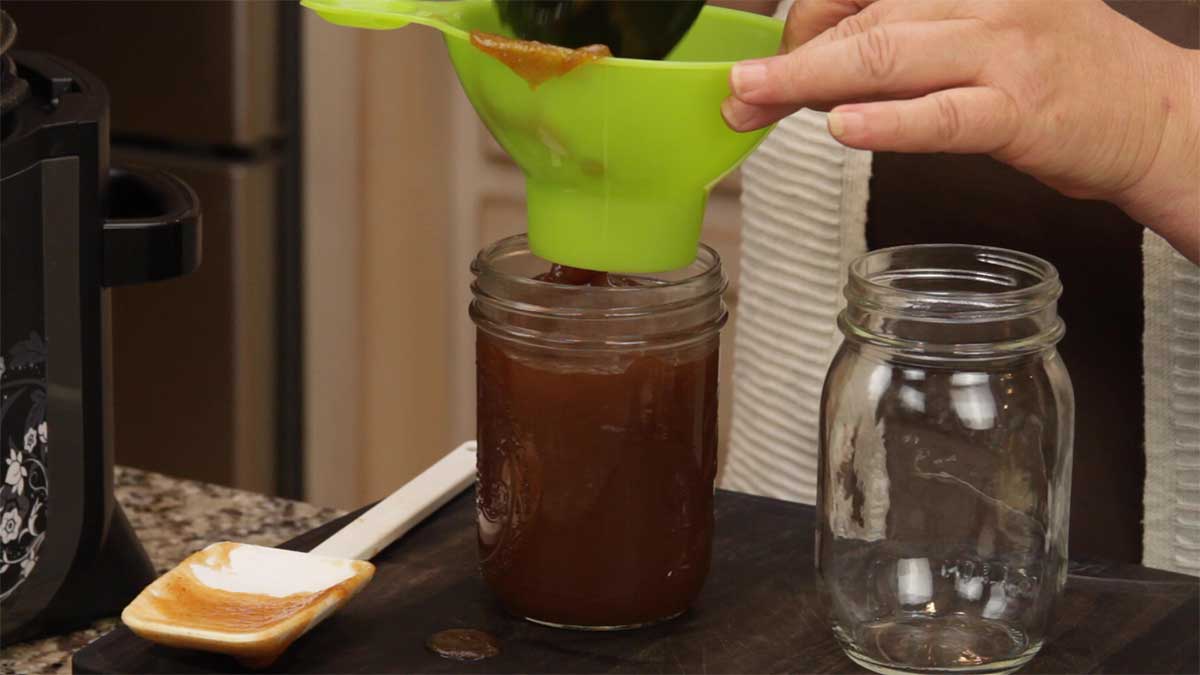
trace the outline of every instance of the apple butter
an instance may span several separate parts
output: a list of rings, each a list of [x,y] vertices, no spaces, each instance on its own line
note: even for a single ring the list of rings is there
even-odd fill
[[[524,237],[512,237],[484,250],[476,260],[472,315],[477,325],[478,457],[478,541],[483,579],[510,613],[547,624],[590,629],[629,628],[671,618],[686,610],[700,591],[709,568],[713,521],[712,504],[716,468],[719,330],[727,317],[720,297],[725,284],[716,254],[704,246],[696,263],[670,278],[632,277],[560,268],[534,273]]]
[[[579,66],[612,56],[606,45],[589,45],[573,49],[535,41],[523,40],[473,30],[470,34],[471,44],[501,61],[522,78],[534,89],[549,79],[563,75]]]

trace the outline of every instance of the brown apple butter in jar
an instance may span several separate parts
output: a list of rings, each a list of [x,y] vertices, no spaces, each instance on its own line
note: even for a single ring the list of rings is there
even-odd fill
[[[671,618],[686,610],[699,593],[709,568],[713,523],[713,486],[716,469],[719,332],[727,317],[721,296],[726,284],[717,253],[704,245],[690,267],[658,275],[625,275],[556,270],[530,252],[524,235],[498,241],[480,252],[471,267],[475,275],[471,315],[477,327],[478,453],[478,542],[483,579],[509,612],[543,624],[584,629],[632,628]]]

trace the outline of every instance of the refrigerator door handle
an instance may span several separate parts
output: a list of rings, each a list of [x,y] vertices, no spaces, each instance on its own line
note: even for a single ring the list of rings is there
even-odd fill
[[[183,276],[197,269],[201,258],[201,213],[199,199],[190,186],[172,174],[161,170],[143,167],[115,167],[110,170],[108,190],[108,215],[103,226],[103,284],[107,287],[146,283]]]

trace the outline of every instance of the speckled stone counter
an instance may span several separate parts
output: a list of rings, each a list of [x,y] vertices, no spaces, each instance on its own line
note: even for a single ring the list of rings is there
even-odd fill
[[[116,496],[159,572],[164,572],[191,553],[215,541],[230,540],[259,544],[274,545],[315,527],[339,515],[339,511],[198,482],[177,479],[119,466],[116,471]],[[77,632],[5,647],[0,653],[0,674],[70,673],[70,654],[113,628],[117,619],[107,618]]]

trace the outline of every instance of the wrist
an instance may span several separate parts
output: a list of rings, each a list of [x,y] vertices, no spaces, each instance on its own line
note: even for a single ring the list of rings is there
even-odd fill
[[[1147,170],[1135,183],[1122,190],[1110,199],[1129,215],[1168,240],[1173,246],[1194,262],[1200,261],[1200,95],[1200,50],[1188,50],[1170,45],[1164,47],[1161,85],[1153,93],[1149,105],[1162,107],[1164,118],[1161,134],[1156,141],[1157,149]]]

